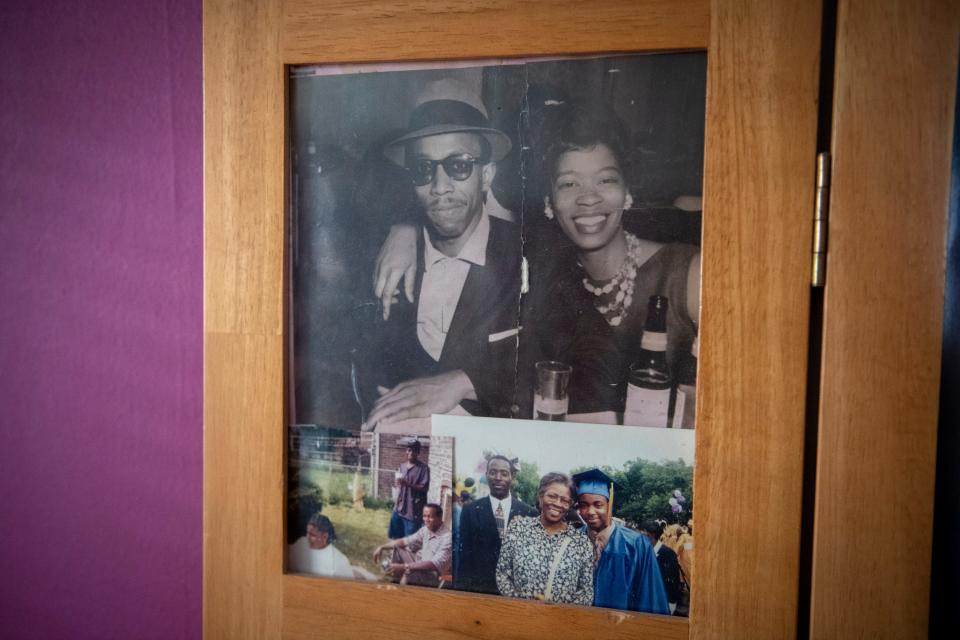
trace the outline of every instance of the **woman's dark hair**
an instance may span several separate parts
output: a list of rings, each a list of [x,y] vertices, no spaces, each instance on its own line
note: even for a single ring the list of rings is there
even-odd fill
[[[547,186],[552,183],[560,157],[565,153],[572,150],[589,150],[600,144],[607,146],[614,155],[620,167],[621,171],[625,173],[628,160],[626,145],[628,139],[627,128],[623,122],[610,108],[603,105],[575,105],[569,107],[566,113],[562,116],[553,134],[554,139],[544,156],[544,175]]]
[[[329,542],[332,542],[336,540],[335,530],[333,525],[329,518],[323,515],[318,512],[313,515],[308,522],[308,526],[312,526],[322,533],[327,533]]]
[[[542,498],[545,493],[548,486],[555,484],[561,484],[567,487],[570,493],[572,503],[577,502],[577,492],[575,486],[569,477],[564,474],[556,472],[550,472],[543,476],[540,481],[538,491],[538,497]]]

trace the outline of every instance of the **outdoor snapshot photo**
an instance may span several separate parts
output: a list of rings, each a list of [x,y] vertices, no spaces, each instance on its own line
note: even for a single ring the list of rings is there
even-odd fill
[[[442,505],[449,505],[452,482],[452,442],[451,438],[364,434],[359,437],[335,430],[307,427],[291,428],[289,448],[290,488],[288,503],[288,564],[290,572],[377,582],[391,579],[403,584],[440,585],[445,576],[448,583],[452,562],[451,512]],[[419,561],[426,554],[430,562]]]
[[[687,615],[693,570],[693,475],[694,439],[691,431],[648,428],[626,429],[617,426],[436,416],[433,432],[454,438],[454,484],[452,512],[453,555],[452,582],[455,589],[558,603],[587,605],[666,615]]]
[[[294,68],[291,72],[291,345],[291,424],[338,428],[351,433],[430,434],[430,415],[449,414],[692,429],[694,425],[700,289],[700,238],[706,59],[703,52],[481,63]]]

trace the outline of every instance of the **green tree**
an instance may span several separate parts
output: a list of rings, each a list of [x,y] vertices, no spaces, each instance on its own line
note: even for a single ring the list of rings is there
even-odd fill
[[[669,522],[685,522],[692,514],[693,503],[692,486],[693,468],[682,460],[655,462],[638,459],[627,463],[621,470],[603,466],[603,471],[621,485],[622,490],[614,496],[614,515],[634,523],[655,519],[663,519]],[[685,499],[681,514],[673,514],[669,501],[676,489],[680,490]]]
[[[520,461],[520,470],[516,475],[514,479],[513,488],[514,493],[522,502],[535,507],[537,504],[540,475],[537,465],[531,462],[526,462]]]
[[[525,462],[519,459],[518,463],[520,472],[516,472],[512,488],[512,492],[523,502],[532,506],[536,506],[540,475],[537,464],[533,462]],[[494,452],[484,449],[483,454],[484,459],[488,459]]]

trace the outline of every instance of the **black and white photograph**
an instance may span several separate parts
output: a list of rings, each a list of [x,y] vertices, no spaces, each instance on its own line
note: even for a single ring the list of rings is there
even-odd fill
[[[577,604],[663,615],[687,616],[693,571],[693,497],[694,431],[651,428],[625,429],[619,426],[448,416],[436,416],[433,430],[454,440],[453,543],[453,589],[562,604]]]
[[[700,288],[700,249],[706,62],[703,52],[535,60],[292,68],[290,82],[290,331],[291,424],[397,436],[429,436],[432,415],[453,415],[694,429]]]

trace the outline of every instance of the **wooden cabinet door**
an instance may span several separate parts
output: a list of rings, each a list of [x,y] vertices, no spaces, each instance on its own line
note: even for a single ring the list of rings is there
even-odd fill
[[[547,637],[786,638],[796,633],[809,309],[809,264],[816,142],[821,14],[819,2],[746,2],[694,0],[555,0],[548,2],[497,0],[458,3],[388,0],[302,0],[249,2],[210,0],[204,4],[205,140],[205,310],[204,631],[208,638],[408,637],[533,638]],[[286,68],[288,64],[447,59],[483,59],[539,55],[705,49],[708,57],[701,335],[695,491],[698,499],[697,568],[689,620],[550,605],[448,592],[433,593],[284,575],[285,449],[285,198]]]
[[[822,362],[812,568],[810,637],[918,638],[927,636],[943,303],[945,244],[960,21],[960,4],[939,2],[841,0],[838,5],[832,142],[833,162],[828,263],[824,302]]]

